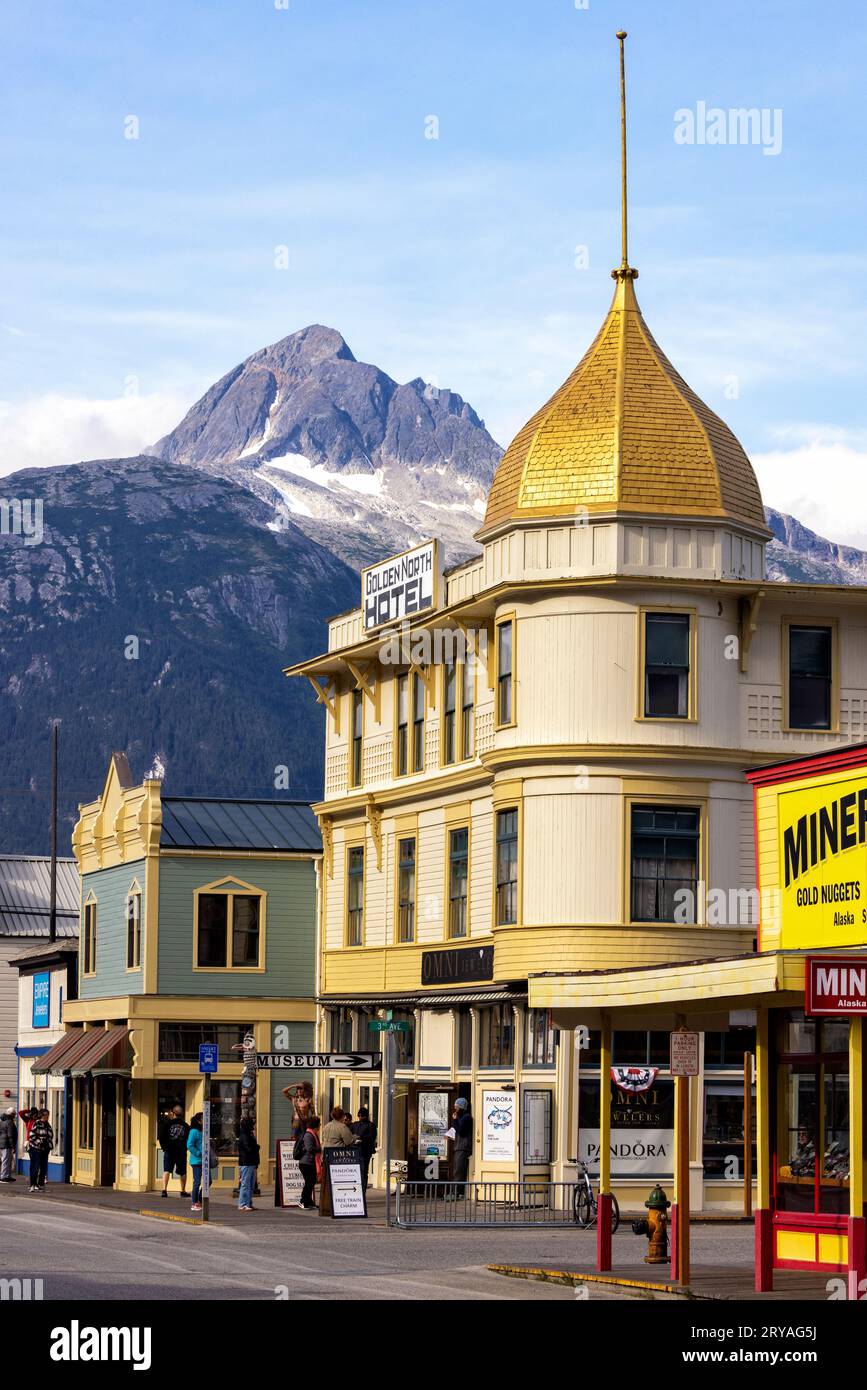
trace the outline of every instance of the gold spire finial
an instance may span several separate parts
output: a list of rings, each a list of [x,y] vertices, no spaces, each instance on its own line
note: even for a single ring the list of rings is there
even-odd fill
[[[628,265],[628,222],[626,112],[625,49],[626,31],[620,30],[616,34],[620,47],[620,105],[621,127],[621,224],[622,258],[620,267],[612,273],[613,278],[619,279],[636,278],[639,273]]]

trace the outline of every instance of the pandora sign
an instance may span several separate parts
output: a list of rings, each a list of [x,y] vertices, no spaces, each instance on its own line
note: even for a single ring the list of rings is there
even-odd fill
[[[841,956],[807,956],[805,964],[805,1012],[811,1016],[867,1014],[867,958],[860,956]]]
[[[437,600],[438,568],[437,542],[433,541],[425,542],[401,555],[391,558],[362,571],[362,610],[363,630],[367,632],[386,624],[395,623],[434,607]]]

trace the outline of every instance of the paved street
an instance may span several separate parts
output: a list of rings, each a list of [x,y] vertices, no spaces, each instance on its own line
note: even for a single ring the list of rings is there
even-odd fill
[[[506,1279],[484,1268],[492,1263],[593,1270],[596,1234],[571,1230],[474,1230],[386,1231],[376,1196],[370,1222],[335,1223],[294,1210],[276,1211],[264,1196],[260,1212],[241,1217],[225,1198],[215,1203],[215,1222],[206,1228],[140,1216],[137,1209],[95,1208],[55,1192],[35,1197],[18,1188],[0,1193],[0,1228],[6,1276],[43,1278],[45,1299],[272,1299],[525,1300],[562,1301],[576,1298],[572,1288],[542,1282]],[[722,1270],[751,1269],[752,1228],[718,1223],[694,1226],[693,1260]],[[652,1270],[641,1263],[646,1243],[632,1234],[627,1223],[615,1239],[615,1268],[633,1278],[665,1278],[666,1270]],[[175,1198],[163,1203],[150,1194],[135,1199],[137,1205],[181,1216],[189,1210]]]

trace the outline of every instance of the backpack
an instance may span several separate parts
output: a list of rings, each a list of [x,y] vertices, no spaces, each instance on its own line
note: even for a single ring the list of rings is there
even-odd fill
[[[293,1148],[292,1156],[294,1161],[299,1162],[303,1161],[305,1155],[304,1136],[303,1132],[295,1141]]]

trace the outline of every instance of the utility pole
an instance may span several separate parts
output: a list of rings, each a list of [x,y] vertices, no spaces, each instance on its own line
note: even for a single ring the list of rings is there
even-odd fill
[[[57,829],[58,733],[59,725],[56,720],[52,725],[51,778],[51,840],[49,941],[55,943],[57,934]]]
[[[393,1117],[394,1068],[395,1045],[394,1034],[390,1029],[385,1035],[385,1123],[386,1185],[386,1227],[390,1230],[391,1222],[391,1160]]]

